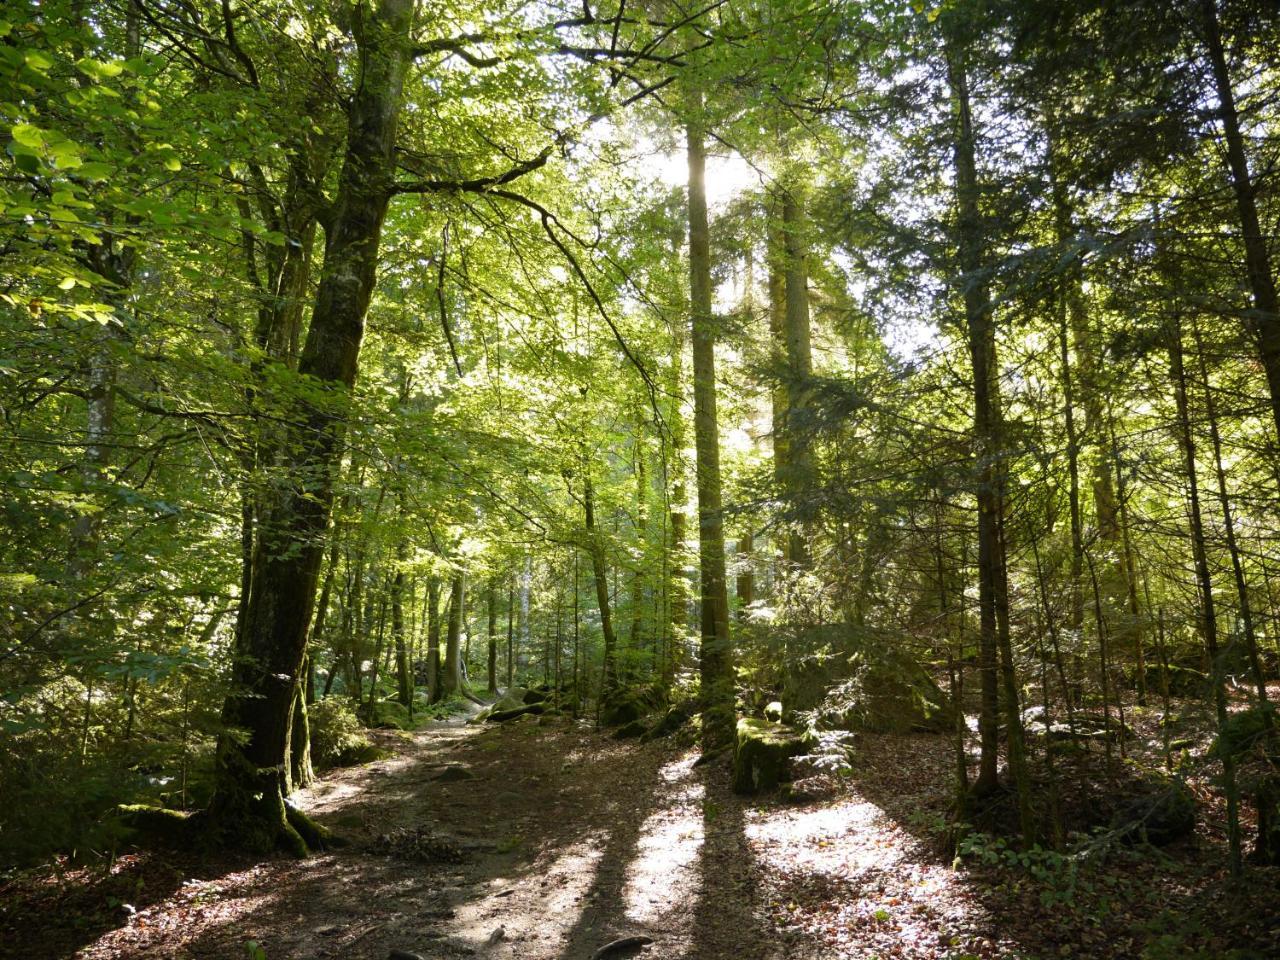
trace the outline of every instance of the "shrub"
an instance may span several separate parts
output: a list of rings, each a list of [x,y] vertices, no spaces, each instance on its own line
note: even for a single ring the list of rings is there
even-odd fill
[[[383,754],[368,738],[351,702],[344,698],[332,697],[317,702],[309,707],[309,720],[313,763],[320,767],[348,766],[368,762],[379,758]]]

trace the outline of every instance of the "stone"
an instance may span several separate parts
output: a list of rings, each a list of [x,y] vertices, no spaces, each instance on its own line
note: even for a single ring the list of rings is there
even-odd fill
[[[471,780],[477,779],[475,775],[466,767],[459,765],[449,765],[432,779],[436,782],[443,783]]]
[[[736,793],[747,794],[775,789],[784,781],[789,779],[788,761],[804,752],[805,742],[799,733],[783,725],[753,718],[739,718],[733,760],[733,788]]]

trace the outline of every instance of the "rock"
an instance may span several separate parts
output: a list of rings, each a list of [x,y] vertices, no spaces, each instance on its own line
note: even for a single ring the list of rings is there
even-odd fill
[[[765,719],[775,723],[782,721],[783,708],[780,701],[772,701],[764,707],[763,712]]]
[[[549,691],[546,689],[532,688],[527,690],[522,701],[526,704],[542,703],[549,699]]]
[[[397,949],[392,949],[388,956],[388,960],[425,960],[420,954],[408,951]]]
[[[752,718],[739,718],[737,725],[737,734],[733,760],[733,788],[735,792],[746,794],[773,789],[789,777],[787,767],[790,759],[804,752],[804,740],[796,731],[782,725]]]
[[[504,939],[506,934],[504,927],[500,925],[492,931],[487,940],[488,945],[495,945]]]
[[[1179,778],[1156,775],[1150,782],[1146,791],[1123,806],[1113,820],[1113,826],[1124,840],[1135,843],[1147,842],[1157,846],[1163,846],[1191,833],[1194,829],[1196,818],[1196,803],[1195,796],[1185,782]]]
[[[691,719],[696,709],[696,705],[692,701],[672,706],[661,719],[643,734],[641,738],[642,742],[647,742],[671,735],[679,729]]]
[[[544,704],[540,703],[533,704],[523,704],[509,709],[495,710],[486,717],[486,722],[505,722],[529,715],[535,715],[542,714],[546,709]]]
[[[617,699],[605,705],[601,712],[601,724],[610,727],[622,726],[640,719],[644,714],[644,708],[637,700],[628,697]]]
[[[605,960],[612,957],[620,956],[625,953],[637,951],[641,948],[654,942],[652,936],[638,935],[618,939],[606,944],[593,953],[591,960]]]
[[[466,858],[459,845],[451,839],[436,834],[429,826],[396,828],[375,838],[371,846],[373,852],[408,860],[439,863],[461,863]]]
[[[897,733],[950,731],[955,725],[955,711],[949,700],[927,671],[907,653],[885,643],[874,643],[856,635],[847,625],[831,625],[811,628],[795,641],[798,649],[814,650],[787,672],[781,703],[787,717],[801,711],[816,710],[820,724],[828,728]]]
[[[438,783],[445,783],[477,779],[475,775],[466,767],[459,765],[449,765],[432,779]]]
[[[642,737],[648,730],[648,726],[643,720],[637,719],[623,725],[613,732],[613,738],[618,740]]]

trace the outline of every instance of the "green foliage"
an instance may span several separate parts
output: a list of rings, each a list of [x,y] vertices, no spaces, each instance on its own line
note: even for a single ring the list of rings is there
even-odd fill
[[[309,709],[309,717],[313,763],[320,768],[357,765],[379,759],[384,755],[368,737],[352,703],[344,698],[330,697],[311,705]]]

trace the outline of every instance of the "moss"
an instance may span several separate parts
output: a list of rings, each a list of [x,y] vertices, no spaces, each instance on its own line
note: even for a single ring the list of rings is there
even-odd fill
[[[753,718],[740,718],[738,722],[733,762],[733,790],[745,794],[774,789],[788,777],[787,766],[790,759],[802,753],[804,749],[804,741],[797,732],[780,724]]]
[[[132,838],[144,846],[180,847],[188,843],[191,836],[190,816],[185,812],[142,804],[121,804],[116,808],[117,816]]]
[[[311,818],[286,800],[285,807],[287,828],[295,832],[309,850],[319,851],[342,845],[342,843],[330,830]]]
[[[646,732],[648,728],[646,723],[642,720],[634,720],[617,728],[613,734],[613,738],[618,740],[642,737]]]

